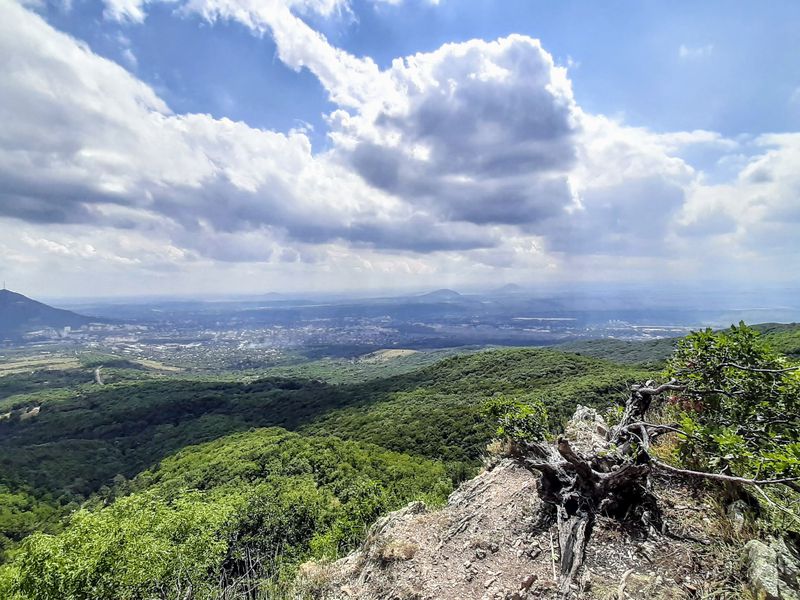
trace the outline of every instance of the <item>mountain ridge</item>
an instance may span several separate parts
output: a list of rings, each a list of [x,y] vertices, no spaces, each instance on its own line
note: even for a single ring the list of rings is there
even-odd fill
[[[79,327],[98,320],[68,310],[56,308],[30,298],[22,294],[3,288],[0,292],[0,340],[7,339],[11,340],[20,338],[25,333],[39,329],[47,328]]]
[[[418,298],[426,300],[447,301],[457,300],[463,297],[463,295],[453,289],[443,288],[419,295]]]

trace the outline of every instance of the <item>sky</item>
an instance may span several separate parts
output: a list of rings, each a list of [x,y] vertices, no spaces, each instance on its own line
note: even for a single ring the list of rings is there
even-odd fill
[[[654,288],[679,285],[781,288],[800,281],[800,3],[790,0],[770,2],[447,0],[0,0],[0,274],[10,288],[32,295],[69,297],[360,290],[364,292],[449,287],[641,285]]]

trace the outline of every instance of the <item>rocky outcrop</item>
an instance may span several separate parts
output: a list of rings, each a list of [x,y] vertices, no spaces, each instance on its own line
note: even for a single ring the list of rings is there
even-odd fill
[[[800,560],[796,549],[790,549],[785,540],[774,538],[765,542],[758,540],[752,540],[747,543],[744,549],[748,582],[753,593],[758,600],[800,600]]]
[[[591,543],[584,548],[581,566],[565,586],[561,563],[558,521],[554,504],[542,501],[539,477],[518,460],[501,459],[453,493],[445,507],[432,511],[418,501],[377,521],[359,550],[334,563],[307,563],[301,567],[296,584],[296,598],[326,600],[507,600],[572,598],[606,600],[641,599],[656,600],[753,597],[774,600],[800,600],[796,593],[800,568],[796,554],[782,541],[750,542],[745,549],[747,559],[744,574],[740,546],[713,540],[713,532],[736,530],[740,511],[722,512],[705,486],[653,474],[648,481],[648,493],[658,500],[658,528],[651,522],[611,518],[598,513],[591,523]],[[579,407],[559,443],[566,439],[573,450],[584,455],[597,454],[607,443],[610,430],[594,410]]]
[[[507,459],[460,487],[441,510],[429,510],[418,502],[378,520],[359,551],[331,564],[310,563],[301,568],[297,584],[297,597],[330,600],[408,600],[461,599],[510,600],[559,598],[557,568],[559,562],[557,532],[550,512],[538,499],[535,476]],[[649,600],[689,598],[721,586],[736,558],[725,557],[702,543],[711,507],[710,500],[694,490],[665,485],[660,491],[665,499],[664,514],[676,536],[641,537],[639,532],[629,531],[613,520],[598,519],[579,580],[573,592],[574,597],[587,599],[644,598]]]

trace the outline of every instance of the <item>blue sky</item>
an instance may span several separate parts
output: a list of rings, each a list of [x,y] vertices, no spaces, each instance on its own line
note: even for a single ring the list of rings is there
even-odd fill
[[[796,227],[800,220],[800,4],[793,2],[542,2],[527,0],[263,0],[77,0],[58,2],[0,0],[8,26],[2,29],[0,111],[14,122],[0,125],[0,227],[8,232],[0,246],[7,278],[34,292],[82,296],[90,279],[99,294],[208,291],[222,281],[236,291],[406,287],[477,285],[486,279],[521,283],[644,280],[790,281],[798,275]]]
[[[437,5],[422,0],[394,5],[354,2],[350,12],[333,18],[306,18],[333,43],[357,56],[369,56],[385,69],[396,57],[435,50],[443,44],[476,38],[490,40],[518,32],[539,39],[559,64],[572,64],[570,75],[576,95],[587,111],[624,116],[627,123],[660,131],[710,129],[731,137],[745,133],[796,131],[800,126],[800,106],[791,99],[800,84],[800,52],[797,41],[800,5],[792,1],[757,4],[750,2],[556,2],[521,0],[444,0]],[[220,22],[210,26],[199,17],[179,18],[170,4],[150,8],[145,27],[103,20],[104,3],[100,1],[75,2],[68,11],[59,2],[43,11],[51,24],[89,43],[97,53],[125,64],[124,51],[129,48],[138,61],[133,71],[157,90],[177,112],[205,112],[244,121],[254,126],[284,130],[295,127],[300,120],[313,124],[319,130],[316,143],[324,143],[324,114],[332,108],[323,89],[310,72],[295,72],[273,58],[277,49],[269,36],[258,36],[236,22]],[[119,43],[120,34],[130,41],[130,46]]]

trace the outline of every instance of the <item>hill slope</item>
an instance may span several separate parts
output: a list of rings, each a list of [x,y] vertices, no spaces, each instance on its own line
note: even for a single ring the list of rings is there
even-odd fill
[[[0,381],[0,408],[11,412],[10,418],[0,421],[0,481],[7,476],[41,489],[87,495],[118,474],[129,477],[184,446],[255,427],[275,426],[369,442],[392,450],[450,462],[454,479],[461,480],[478,463],[493,430],[481,413],[482,403],[500,393],[522,398],[530,394],[548,396],[554,431],[579,403],[592,405],[611,404],[630,381],[647,379],[648,373],[599,360],[540,349],[490,351],[453,357],[408,374],[351,385],[332,385],[325,382],[271,377],[249,382],[169,378],[128,380],[106,386],[60,384],[52,373],[47,380],[59,384],[56,389],[41,388],[4,398],[4,381]],[[40,407],[35,418],[23,419],[35,407]],[[14,389],[19,389],[25,381],[15,381]]]
[[[566,511],[557,513],[539,467],[525,468],[521,461],[507,458],[497,462],[453,493],[444,509],[432,511],[416,502],[375,522],[359,551],[333,563],[309,563],[300,568],[295,597],[323,600],[432,599],[458,598],[480,600],[606,600],[615,599],[684,600],[707,598],[797,600],[800,559],[793,537],[766,536],[741,512],[746,503],[720,494],[713,486],[699,485],[697,480],[661,474],[651,476],[647,485],[652,501],[640,520],[628,518],[636,509],[618,515],[600,514],[594,519],[579,558],[571,552],[570,538],[587,534],[565,525]],[[608,424],[593,410],[579,407],[556,445],[568,444],[584,458],[607,446]],[[579,578],[567,580],[564,564],[580,559]]]
[[[462,294],[450,289],[439,289],[434,291],[426,293],[416,297],[414,297],[420,301],[429,301],[444,302],[457,301],[463,298]]]
[[[554,347],[564,352],[571,352],[624,364],[637,364],[658,365],[664,362],[672,353],[680,338],[663,338],[651,340],[623,340],[607,338],[599,338],[561,343]],[[800,323],[763,323],[752,326],[773,349],[792,358],[800,357]]]
[[[93,319],[67,310],[54,308],[43,303],[31,299],[21,294],[4,289],[0,293],[0,340],[7,339],[18,339],[23,333],[44,328],[80,327],[93,321]]]
[[[0,552],[0,597],[27,600],[91,597],[104,600],[149,597],[159,588],[166,597],[182,597],[184,590],[170,587],[190,581],[196,600],[222,598],[218,584],[238,599],[258,588],[263,598],[283,599],[297,566],[307,559],[322,560],[322,573],[299,569],[324,598],[555,598],[549,535],[553,513],[543,511],[536,492],[536,478],[508,463],[464,486],[442,513],[422,512],[419,505],[378,524],[363,551],[331,567],[330,561],[356,546],[375,517],[420,497],[438,504],[451,486],[475,474],[495,429],[481,409],[488,399],[546,404],[549,430],[557,433],[578,404],[604,409],[629,394],[630,383],[650,378],[650,370],[548,349],[504,349],[454,356],[412,372],[349,383],[282,377],[243,381],[226,378],[157,377],[119,365],[114,381],[101,387],[88,382],[80,368],[64,378],[23,373],[9,383],[0,382],[0,453],[0,506]],[[668,527],[666,536],[598,518],[586,564],[590,580],[580,582],[582,598],[636,597],[663,598],[734,597],[739,576],[737,538],[716,547],[719,530],[732,527],[716,510],[706,487],[669,485],[654,475],[652,482],[663,498]],[[589,433],[609,430],[598,417],[587,422]],[[69,512],[73,517],[61,524],[56,518]],[[531,590],[519,590],[522,577]]]
[[[800,324],[796,323],[785,324],[777,323],[764,323],[766,324],[755,325],[754,329],[758,330],[766,341],[777,351],[790,357],[796,358],[800,358]]]
[[[0,572],[0,597],[21,600],[61,600],[67,598],[91,598],[95,600],[117,600],[121,598],[190,598],[201,600],[224,598],[251,598],[256,585],[266,587],[264,598],[276,598],[269,588],[291,573],[294,564],[312,557],[334,556],[353,547],[363,536],[364,529],[381,514],[418,498],[435,503],[443,501],[451,486],[441,464],[334,438],[313,438],[272,428],[258,429],[187,448],[130,482],[123,481],[92,504],[94,509],[74,512],[65,530],[56,536],[35,533]],[[258,579],[252,575],[258,564]]]

